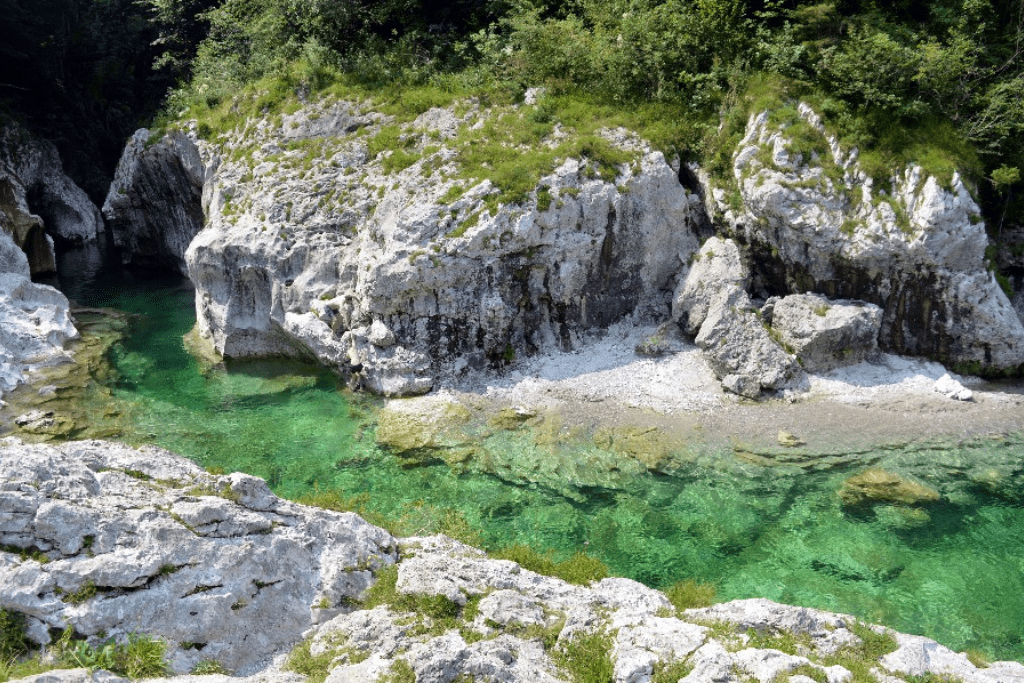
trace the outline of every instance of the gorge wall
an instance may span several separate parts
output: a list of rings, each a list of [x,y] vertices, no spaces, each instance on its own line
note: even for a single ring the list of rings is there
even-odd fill
[[[198,331],[226,356],[291,355],[316,359],[380,394],[403,395],[426,392],[442,378],[476,368],[501,367],[540,350],[577,348],[583,336],[628,316],[653,322],[684,319],[678,296],[704,288],[690,268],[713,220],[721,237],[738,244],[742,297],[724,304],[704,338],[734,339],[733,349],[710,364],[729,389],[747,395],[801,385],[802,369],[792,330],[775,329],[759,309],[768,298],[807,293],[880,308],[877,340],[859,331],[815,335],[846,340],[820,368],[862,359],[875,349],[930,357],[974,373],[1019,372],[1024,362],[1024,324],[984,261],[988,239],[977,207],[958,174],[942,182],[913,165],[896,173],[884,187],[859,169],[856,149],[844,150],[806,104],[792,120],[775,120],[769,111],[753,115],[733,158],[733,178],[708,179],[694,193],[679,181],[679,169],[625,129],[606,129],[576,148],[591,151],[560,157],[512,198],[497,175],[501,157],[557,148],[581,133],[555,126],[532,146],[491,140],[509,122],[530,122],[538,105],[437,107],[407,121],[376,112],[369,104],[324,99],[282,116],[255,119],[211,142],[173,132],[147,150],[148,132],[133,137],[105,209],[128,259],[151,258],[188,273],[197,287]],[[505,145],[493,161],[471,163],[473,146]],[[200,183],[207,226],[199,231],[197,197]],[[137,214],[146,206],[159,206],[159,220]]]

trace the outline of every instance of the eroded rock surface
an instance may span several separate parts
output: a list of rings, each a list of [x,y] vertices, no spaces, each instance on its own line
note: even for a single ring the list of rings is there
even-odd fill
[[[83,190],[65,175],[57,150],[52,143],[35,138],[17,124],[8,122],[0,124],[0,230],[8,235],[26,256],[29,270],[33,275],[56,272],[53,237],[73,243],[87,242],[95,239],[102,231],[102,218]]]
[[[749,271],[735,242],[729,239],[711,238],[701,248],[689,272],[677,291],[673,305],[673,318],[680,321],[685,330],[696,335],[695,341],[711,367],[726,389],[740,395],[756,399],[764,389],[775,390],[798,384],[803,378],[803,373],[796,360],[773,338],[745,289],[749,284]]]
[[[779,335],[780,340],[791,348],[804,370],[814,372],[825,371],[865,360],[877,351],[877,339],[883,313],[879,307],[869,303],[844,300],[831,300],[819,295],[807,294],[794,294],[772,302],[770,325]]]
[[[204,225],[201,197],[203,188],[204,168],[197,147],[187,135],[180,131],[171,131],[161,135],[141,128],[130,139],[122,155],[102,211],[111,229],[114,243],[119,249],[123,263],[135,267],[163,269],[187,274],[184,257],[187,247]]]
[[[494,203],[492,182],[460,179],[454,137],[497,117],[526,115],[519,108],[471,109],[458,117],[448,110],[430,110],[413,122],[399,125],[403,148],[370,156],[368,144],[391,120],[350,103],[325,103],[307,107],[277,125],[265,120],[223,144],[202,148],[212,170],[203,195],[210,225],[197,236],[187,254],[189,273],[196,285],[199,328],[227,356],[282,354],[312,356],[338,370],[351,370],[368,389],[391,395],[423,393],[434,385],[438,376],[472,367],[498,366],[543,348],[576,346],[582,332],[603,327],[633,313],[665,317],[678,271],[698,245],[692,227],[701,208],[699,197],[688,193],[661,154],[621,131],[605,131],[610,144],[627,151],[630,161],[615,168],[614,177],[602,178],[593,161],[568,158],[517,203]],[[401,154],[413,159],[405,169],[392,163]]]
[[[24,253],[14,242],[10,235],[0,229],[0,396],[27,380],[30,375],[43,367],[72,361],[64,347],[67,342],[79,336],[69,314],[69,303],[66,297],[54,288],[31,282],[29,262]]]
[[[355,515],[304,507],[276,498],[263,480],[245,475],[211,476],[185,458],[154,448],[135,449],[107,442],[74,442],[59,447],[22,445],[9,439],[0,446],[0,547],[24,549],[33,560],[0,551],[0,607],[28,615],[30,638],[43,645],[49,641],[48,629],[70,626],[81,636],[122,637],[131,632],[146,632],[167,641],[172,669],[181,674],[203,659],[215,659],[229,669],[243,673],[265,667],[273,656],[293,646],[308,627],[333,615],[372,583],[372,570],[395,561],[395,539]]]
[[[834,298],[860,299],[879,305],[883,310],[879,341],[883,349],[899,353],[930,356],[951,363],[973,363],[984,369],[1013,369],[1024,363],[1024,328],[999,285],[985,267],[984,251],[988,241],[978,208],[958,173],[943,182],[912,165],[886,183],[876,183],[858,167],[856,150],[844,150],[834,137],[829,137],[818,116],[806,104],[800,104],[798,120],[776,123],[768,111],[752,116],[734,160],[734,175],[742,197],[743,210],[726,212],[724,218],[749,246],[751,264],[756,264],[756,284],[772,295],[812,291]],[[799,150],[786,129],[798,125],[803,137],[818,137],[817,150]]]

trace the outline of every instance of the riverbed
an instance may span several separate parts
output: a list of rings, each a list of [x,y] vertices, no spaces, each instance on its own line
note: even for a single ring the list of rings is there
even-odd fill
[[[632,349],[635,330],[613,330],[583,354],[535,359],[494,376],[454,382],[433,398],[465,407],[465,439],[458,451],[397,454],[377,444],[376,423],[385,401],[349,392],[339,378],[312,366],[285,360],[223,362],[191,354],[182,340],[195,324],[192,288],[182,278],[142,279],[82,266],[83,277],[60,284],[81,305],[127,312],[127,334],[108,352],[112,368],[97,399],[107,403],[117,437],[134,444],[153,443],[190,457],[206,467],[245,471],[267,479],[278,494],[290,497],[333,492],[375,520],[388,520],[401,534],[427,533],[447,528],[469,533],[488,549],[520,543],[564,557],[581,549],[605,561],[613,572],[660,588],[686,578],[715,584],[719,601],[754,596],[846,613],[932,638],[957,650],[975,649],[994,659],[1024,659],[1024,453],[1020,386],[972,384],[977,400],[956,405],[927,386],[937,368],[904,359],[876,359],[879,380],[860,384],[842,376],[818,378],[812,392],[763,403],[737,401],[704,382],[682,345],[666,360],[637,359]],[[939,494],[935,501],[851,503],[837,494],[849,478],[871,467],[894,472]],[[688,406],[669,405],[681,390],[671,383],[703,382]],[[505,424],[488,421],[502,404],[521,410],[523,420]],[[615,385],[615,375],[589,376],[623,367],[632,384]],[[656,373],[648,377],[632,362],[653,363]],[[634,401],[644,388],[662,403]],[[682,364],[676,372],[657,371],[657,363]],[[779,431],[792,435],[800,444],[782,445]],[[652,460],[646,443],[655,443],[660,456]],[[828,384],[843,381],[850,386],[839,392]]]

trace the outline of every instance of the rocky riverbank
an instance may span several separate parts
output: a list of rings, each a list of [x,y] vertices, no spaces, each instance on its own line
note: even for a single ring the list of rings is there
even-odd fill
[[[969,189],[956,173],[940,180],[916,165],[895,169],[886,183],[861,170],[856,149],[844,149],[807,104],[753,114],[732,156],[731,177],[712,178],[666,157],[626,129],[561,125],[535,91],[522,105],[486,106],[474,100],[412,114],[382,114],[366,101],[309,101],[285,116],[264,115],[212,139],[173,132],[160,139],[140,130],[127,150],[105,209],[123,249],[134,251],[132,233],[165,235],[166,266],[178,269],[183,260],[197,289],[198,331],[222,354],[241,357],[282,354],[316,359],[372,391],[390,396],[422,394],[452,378],[507,367],[540,353],[583,349],[583,338],[625,319],[666,326],[652,341],[679,327],[693,339],[724,389],[745,397],[804,388],[807,373],[857,363],[879,349],[889,353],[926,356],[975,374],[1017,373],[1024,364],[1024,324],[985,263],[986,229]],[[126,207],[168,203],[160,191],[180,186],[179,208],[141,219]],[[513,183],[500,171],[512,152],[526,156]],[[200,174],[206,225],[199,233],[193,217]],[[164,189],[136,180],[160,176],[180,170]],[[523,143],[524,128],[537,139]]]
[[[29,446],[7,438],[0,448],[0,608],[25,615],[27,637],[42,646],[66,626],[91,646],[143,632],[166,643],[168,667],[180,682],[201,662],[213,663],[255,681],[299,681],[295,668],[317,681],[573,681],[585,667],[619,683],[775,680],[844,682],[908,680],[930,674],[971,683],[1024,681],[1024,665],[1010,661],[979,666],[932,641],[865,624],[846,616],[752,599],[681,611],[664,594],[623,578],[587,582],[584,571],[572,582],[536,573],[444,537],[396,539],[352,514],[306,507],[276,498],[261,480],[241,474],[213,475],[166,451],[94,441],[69,443],[59,447]],[[109,674],[75,670],[44,673],[36,681],[114,681]]]

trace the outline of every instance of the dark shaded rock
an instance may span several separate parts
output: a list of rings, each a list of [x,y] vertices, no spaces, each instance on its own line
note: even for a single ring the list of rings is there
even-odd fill
[[[151,131],[140,128],[129,141],[120,161],[103,208],[103,214],[110,226],[115,244],[120,249],[122,262],[129,266],[165,270],[187,274],[184,253],[192,239],[203,228],[202,193],[204,171],[198,150],[186,134],[179,131],[171,131],[153,143]]]

